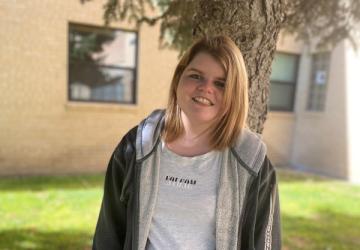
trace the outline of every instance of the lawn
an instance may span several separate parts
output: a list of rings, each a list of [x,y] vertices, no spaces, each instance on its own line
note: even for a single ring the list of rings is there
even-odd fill
[[[360,186],[350,185],[349,183],[302,174],[296,174],[292,172],[280,171],[279,180],[282,224],[284,249],[289,250],[311,249],[328,250],[360,250]]]
[[[91,248],[91,241],[97,218],[102,194],[103,176],[97,176],[48,177],[41,177],[0,179],[0,250],[32,249],[41,250],[82,250]]]
[[[91,249],[91,241],[97,218],[102,195],[103,175],[84,175],[83,176],[53,177],[0,178],[0,250],[30,249],[43,250],[78,250]],[[285,250],[312,249],[334,250],[341,249],[360,249],[360,186],[356,186],[343,182],[285,171],[279,171],[281,208],[282,212],[283,241]]]

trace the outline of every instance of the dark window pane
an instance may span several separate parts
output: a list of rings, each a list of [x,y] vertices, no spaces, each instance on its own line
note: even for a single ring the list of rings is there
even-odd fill
[[[277,52],[275,55],[274,60],[272,64],[271,82],[270,89],[270,100],[269,102],[270,110],[280,110],[293,111],[296,82],[297,76],[298,60],[299,56],[297,55]]]
[[[298,56],[296,55],[287,54],[281,53],[276,53],[273,61],[272,66],[271,80],[288,82],[295,83],[296,79],[297,65],[297,60]]]
[[[102,45],[102,51],[94,53],[91,53],[91,57],[103,65],[109,65],[121,67],[128,67],[133,68],[136,66],[135,64],[136,42],[136,37],[135,33],[127,33],[118,31],[114,33],[114,40],[111,41]]]
[[[292,85],[285,84],[273,82],[271,82],[270,93],[270,106],[272,110],[292,110],[293,108],[293,98],[294,86]]]
[[[70,91],[72,100],[102,101],[131,103],[133,95],[134,70],[103,67],[97,67],[98,72],[91,71],[91,66],[84,64],[81,65],[83,66],[78,69],[77,74],[80,74],[77,79],[70,79]]]

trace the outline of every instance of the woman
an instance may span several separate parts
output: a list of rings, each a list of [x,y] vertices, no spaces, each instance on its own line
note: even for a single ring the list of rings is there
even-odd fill
[[[259,137],[245,128],[248,105],[247,74],[241,53],[232,40],[224,35],[198,40],[183,56],[176,68],[171,85],[168,105],[165,111],[157,110],[125,135],[115,150],[110,160],[106,175],[103,200],[94,238],[93,249],[103,250],[122,249],[280,249],[280,233],[279,206],[275,171],[266,156],[266,147]]]

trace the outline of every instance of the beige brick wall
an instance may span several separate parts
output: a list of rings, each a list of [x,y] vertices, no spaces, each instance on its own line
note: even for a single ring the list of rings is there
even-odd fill
[[[76,103],[67,101],[68,85],[67,79],[68,65],[68,22],[74,22],[92,25],[102,25],[102,7],[105,1],[92,1],[82,6],[78,0],[55,1],[45,0],[0,1],[0,36],[2,41],[0,47],[0,175],[27,174],[56,174],[80,172],[91,172],[104,170],[113,149],[127,130],[138,123],[145,115],[154,109],[165,105],[169,83],[177,58],[177,51],[158,50],[158,27],[152,28],[143,26],[139,32],[138,42],[137,105],[100,104],[90,103]],[[133,29],[128,23],[112,24],[113,27]]]
[[[158,49],[158,27],[143,26],[139,32],[138,42],[137,105],[124,105],[68,102],[67,98],[68,88],[67,76],[68,72],[68,23],[73,22],[91,25],[102,25],[103,5],[105,0],[91,1],[82,6],[78,0],[53,1],[49,0],[31,0],[14,1],[0,1],[0,168],[0,175],[29,174],[56,174],[103,171],[114,148],[127,130],[137,124],[143,117],[154,109],[165,106],[169,84],[177,59],[178,52]],[[327,111],[319,117],[304,112],[304,100],[307,95],[308,75],[305,70],[299,76],[296,111],[292,113],[274,112],[270,114],[264,130],[264,137],[268,145],[270,157],[277,165],[298,164],[309,166],[313,170],[347,178],[347,155],[346,132],[337,128],[345,126],[335,121],[344,121],[344,99],[341,95],[343,78],[336,78],[336,71],[330,76],[328,106]],[[296,53],[302,53],[302,45],[288,37],[279,39],[277,50]],[[112,27],[135,29],[127,23],[116,23]]]
[[[325,111],[307,111],[306,106],[310,84],[310,51],[306,51],[303,56],[305,58],[307,69],[303,71],[304,75],[301,84],[301,89],[298,90],[298,107],[296,121],[296,126],[294,136],[294,147],[292,157],[292,162],[296,167],[322,174],[346,179],[350,179],[348,153],[350,149],[347,136],[347,111],[346,102],[347,98],[346,94],[346,90],[348,83],[345,74],[345,70],[346,60],[345,56],[346,50],[344,43],[340,43],[332,52],[330,62],[329,73],[326,92],[325,107]]]
[[[326,107],[324,111],[320,112],[307,111],[306,106],[309,93],[311,65],[310,53],[309,49],[289,36],[281,36],[277,45],[277,50],[285,52],[296,53],[301,55],[297,82],[295,104],[294,112],[270,112],[265,125],[264,134],[264,139],[267,143],[270,157],[276,166],[287,165],[295,168],[326,175],[347,179],[351,178],[348,168],[351,164],[347,156],[350,149],[348,144],[347,127],[347,112],[345,91],[347,87],[347,80],[344,73],[345,67],[345,49],[343,43],[337,46],[332,52],[329,76],[328,87],[326,91]],[[313,47],[312,50],[316,51]]]
[[[269,158],[273,164],[277,167],[286,167],[291,165],[291,157],[293,146],[293,138],[295,122],[295,115],[290,112],[270,112],[265,123],[263,134],[263,138],[267,146],[268,154]]]
[[[359,95],[360,91],[360,76],[359,72],[360,62],[360,50],[355,51],[350,42],[348,40],[345,45],[346,51],[346,64],[345,62],[347,85],[345,90],[347,111],[346,117],[347,119],[347,134],[348,146],[349,177],[350,181],[355,183],[360,184],[360,140],[360,111],[359,113],[360,101]]]

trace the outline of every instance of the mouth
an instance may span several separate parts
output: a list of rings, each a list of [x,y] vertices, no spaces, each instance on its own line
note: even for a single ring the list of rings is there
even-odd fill
[[[208,99],[203,97],[197,96],[198,97],[193,97],[192,100],[197,103],[208,106],[213,106],[214,104]]]

